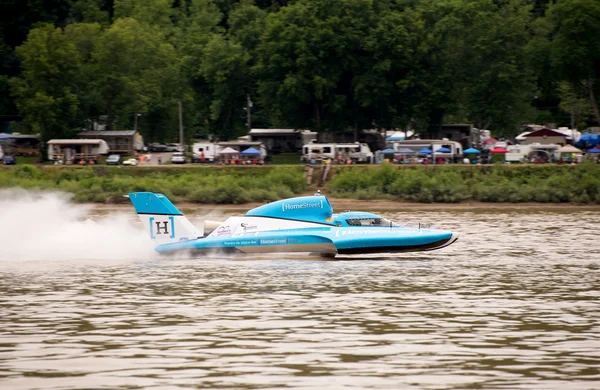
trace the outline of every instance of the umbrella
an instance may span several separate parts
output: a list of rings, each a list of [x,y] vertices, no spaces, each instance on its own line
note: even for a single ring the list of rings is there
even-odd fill
[[[402,148],[397,151],[396,152],[396,153],[403,154],[409,154],[416,153],[411,149],[406,148]]]
[[[240,153],[236,150],[230,147],[226,147],[226,148],[220,151],[219,150],[219,154],[236,154]]]
[[[249,148],[241,152],[241,155],[258,155],[262,153],[258,150],[252,147]]]
[[[598,147],[594,147],[594,148],[588,150],[587,153],[600,153],[600,149]]]
[[[473,148],[469,148],[465,150],[462,152],[465,154],[481,154],[481,152],[477,149]]]
[[[437,152],[435,153],[451,153],[451,150],[445,147],[441,147],[435,151]]]
[[[427,148],[424,148],[420,150],[417,152],[420,154],[431,154],[433,153],[431,149]]]
[[[389,148],[385,149],[380,151],[382,152],[380,153],[385,154],[392,154],[396,153],[396,150]]]
[[[561,153],[582,153],[582,150],[579,149],[571,145],[565,145],[557,150],[556,152]]]
[[[497,147],[492,150],[491,149],[491,153],[506,153],[509,151],[505,149],[500,147]]]

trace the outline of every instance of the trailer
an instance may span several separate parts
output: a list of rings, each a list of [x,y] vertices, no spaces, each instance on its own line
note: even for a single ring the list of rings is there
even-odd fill
[[[327,159],[334,161],[358,163],[373,163],[374,159],[374,155],[367,143],[360,143],[315,143],[305,144],[302,149],[302,153],[301,162],[321,161]]]

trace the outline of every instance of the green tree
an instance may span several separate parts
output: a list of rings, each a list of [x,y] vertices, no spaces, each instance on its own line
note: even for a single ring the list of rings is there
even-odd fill
[[[92,23],[97,23],[107,27],[110,22],[109,10],[102,8],[106,6],[106,5],[104,0],[79,0],[72,5],[71,12],[71,17],[79,22]]]
[[[256,69],[259,75],[259,90],[262,104],[270,111],[270,115],[280,123],[300,128],[305,127],[321,130],[339,130],[351,127],[356,128],[368,122],[363,109],[354,95],[353,80],[368,58],[368,54],[361,45],[372,22],[373,15],[372,2],[365,0],[345,0],[334,2],[323,0],[312,1],[300,0],[269,16],[260,47]]]
[[[45,25],[31,30],[25,43],[16,49],[17,54],[21,58],[23,71],[21,78],[14,78],[10,80],[11,91],[16,100],[17,107],[24,116],[25,125],[34,132],[41,133],[43,139],[47,140],[51,138],[70,136],[78,126],[80,118],[79,113],[79,105],[76,93],[76,80],[81,69],[81,56],[75,43],[69,39],[70,31],[66,32],[51,25]]]
[[[450,0],[444,4],[451,10],[436,22],[435,31],[443,40],[444,58],[452,76],[452,92],[450,97],[455,105],[445,114],[454,114],[454,118],[465,119],[475,124],[477,128],[492,129],[503,135],[514,135],[520,123],[527,114],[535,89],[532,76],[526,66],[527,27],[531,17],[529,6],[519,0],[507,2],[499,6],[491,0]]]
[[[553,23],[554,29],[552,36],[551,52],[552,63],[564,79],[574,84],[578,84],[585,87],[596,121],[600,126],[600,111],[597,98],[599,89],[598,82],[600,75],[600,22],[600,2],[583,0],[560,0],[548,10],[548,16]]]
[[[96,45],[92,54],[95,65],[94,71],[97,76],[93,86],[99,91],[103,105],[102,111],[107,115],[107,125],[109,129],[118,126],[129,126],[137,113],[147,112],[152,101],[161,98],[163,81],[168,75],[176,59],[176,54],[172,45],[164,41],[161,35],[154,29],[148,28],[134,19],[126,18],[115,21],[103,35]]]

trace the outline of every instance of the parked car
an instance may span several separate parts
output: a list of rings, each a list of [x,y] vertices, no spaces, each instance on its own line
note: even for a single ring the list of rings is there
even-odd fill
[[[167,149],[167,145],[159,143],[152,143],[148,145],[150,151],[155,152],[164,152],[168,151]]]
[[[166,145],[166,151],[169,152],[183,152],[184,150],[181,144],[175,143],[170,143]]]
[[[2,161],[3,165],[15,165],[16,163],[15,157],[14,156],[10,156],[6,155],[2,158]]]
[[[121,156],[117,154],[112,154],[107,157],[106,162],[107,165],[117,165],[121,164]]]
[[[122,163],[122,165],[127,166],[136,166],[140,163],[139,162],[136,158],[131,158],[124,160]]]
[[[171,163],[176,164],[185,164],[187,161],[187,159],[184,153],[182,152],[175,152],[174,154],[173,152],[171,159]]]

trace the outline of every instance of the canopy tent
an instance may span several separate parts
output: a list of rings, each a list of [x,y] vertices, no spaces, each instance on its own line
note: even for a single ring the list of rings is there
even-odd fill
[[[600,149],[598,147],[594,147],[594,148],[588,150],[587,153],[594,153],[592,154],[600,153]]]
[[[481,154],[481,152],[477,149],[473,148],[469,148],[465,150],[462,152],[465,154]]]
[[[240,153],[242,155],[260,155],[261,153],[260,151],[252,147],[249,148],[245,150]]]
[[[383,154],[392,154],[396,153],[396,150],[389,148],[385,149],[384,149],[380,151],[382,155]]]
[[[227,147],[218,152],[220,154],[238,154],[240,153],[236,150],[230,147]]]
[[[402,148],[397,151],[396,152],[396,153],[401,154],[412,154],[416,152],[411,149],[407,148]]]
[[[576,147],[585,149],[600,145],[600,134],[582,134],[577,142],[574,143],[575,148]]]
[[[582,153],[582,150],[579,149],[571,145],[566,145],[556,150],[556,152],[561,153]]]
[[[492,145],[496,143],[496,142],[500,142],[496,139],[494,138],[490,138],[483,142],[487,145]]]
[[[433,153],[431,149],[427,148],[422,148],[422,149],[417,152],[417,153],[422,154],[431,154]]]
[[[500,147],[497,147],[492,150],[491,149],[491,153],[506,153],[509,151],[505,149]]]
[[[445,147],[441,147],[435,151],[437,152],[435,153],[451,153],[451,150]]]

